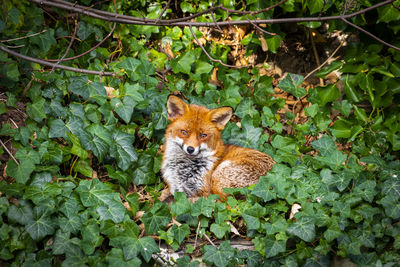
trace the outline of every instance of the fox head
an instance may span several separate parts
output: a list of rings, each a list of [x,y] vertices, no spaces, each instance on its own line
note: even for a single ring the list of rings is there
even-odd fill
[[[180,147],[185,154],[189,157],[195,157],[204,153],[217,153],[224,145],[222,141],[221,132],[233,114],[233,111],[231,107],[223,107],[211,110],[203,106],[186,104],[182,99],[173,95],[170,95],[167,102],[168,118],[170,123],[166,131],[166,141],[171,142]]]

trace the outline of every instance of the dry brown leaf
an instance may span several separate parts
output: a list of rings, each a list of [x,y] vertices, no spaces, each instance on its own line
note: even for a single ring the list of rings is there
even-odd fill
[[[110,98],[115,98],[115,94],[114,96],[115,89],[113,87],[105,86],[106,94],[107,94],[107,98],[112,99]]]
[[[300,205],[296,203],[295,202],[292,206],[291,211],[289,217],[289,219],[293,219],[295,214],[301,209],[301,205]]]
[[[268,45],[264,37],[260,36],[259,39],[261,43],[262,50],[265,52],[269,51],[268,50]]]
[[[126,201],[124,202],[123,203],[123,204],[126,210],[131,211],[131,208],[128,202]]]
[[[230,225],[231,232],[235,234],[236,235],[240,236],[240,233],[239,232],[233,224],[229,221],[226,222]]]
[[[171,44],[168,42],[163,43],[165,44],[161,44],[161,47],[163,51],[168,57],[170,59],[176,58],[175,57],[175,56],[173,52],[172,53]]]

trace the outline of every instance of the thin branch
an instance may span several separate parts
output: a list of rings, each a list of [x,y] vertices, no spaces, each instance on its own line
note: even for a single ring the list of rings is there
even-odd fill
[[[40,32],[31,34],[21,37],[10,39],[4,40],[0,40],[1,43],[7,42],[11,42],[23,39],[32,37],[38,35],[39,35],[46,32],[47,31],[46,29]]]
[[[208,27],[215,27],[215,22],[195,22],[187,21],[202,15],[220,9],[231,12],[235,10],[226,9],[221,6],[212,7],[206,10],[184,18],[165,20],[159,20],[156,24],[156,19],[139,18],[125,15],[116,14],[109,12],[93,9],[88,9],[88,7],[84,7],[59,0],[52,1],[44,0],[28,0],[37,4],[51,6],[72,11],[89,16],[100,19],[115,22],[129,24],[155,26],[185,26]],[[380,3],[351,14],[334,16],[320,17],[296,18],[262,19],[264,20],[250,20],[255,24],[274,24],[281,23],[304,22],[319,22],[333,20],[339,20],[343,18],[348,19],[393,2],[396,0],[387,0]],[[252,24],[248,21],[244,20],[239,20],[237,21],[220,21],[216,23],[220,26],[237,25],[245,25]],[[240,14],[246,11],[236,11],[236,13]],[[270,7],[273,7],[285,1],[282,1]]]
[[[12,154],[7,148],[4,143],[0,140],[0,143],[1,145],[4,149],[14,161],[18,166],[19,164],[19,163]]]
[[[56,65],[55,63],[51,63],[44,60],[27,56],[16,52],[4,47],[5,46],[0,46],[0,50],[9,54],[27,61],[33,62],[42,65],[49,66],[51,67],[56,66],[55,68],[61,69],[69,71],[87,74],[99,75],[106,76],[116,76],[116,73],[112,72],[102,72],[71,67],[62,65]]]
[[[205,235],[205,237],[211,245],[212,245],[217,248],[217,247],[208,236],[205,232],[203,235],[204,237]]]
[[[49,74],[53,72],[57,65],[59,65],[59,63],[63,61],[64,57],[65,58],[69,51],[72,46],[73,43],[76,37],[76,35],[78,28],[78,23],[76,19],[75,22],[75,26],[73,34],[68,46],[65,52],[61,58],[55,63],[55,67],[54,65],[49,73]]]
[[[324,2],[320,12],[318,16],[319,17],[321,17],[322,14],[324,9],[325,9],[326,3],[327,5],[327,0],[324,0]]]
[[[166,5],[161,12],[156,21],[157,22],[160,20],[167,9],[169,7],[171,0],[168,0],[167,4]]]
[[[348,19],[342,18],[343,21],[351,26],[364,33],[368,35],[379,42],[396,50],[399,50],[400,52],[400,48],[393,45],[389,43],[388,43],[381,39],[371,33],[356,25],[347,20]]]
[[[248,17],[249,16],[245,15],[246,18],[251,24],[253,26],[261,32],[266,34],[274,36],[275,34],[276,36],[276,33],[272,33],[267,31],[263,29],[259,26],[251,21]]]
[[[329,62],[334,56],[343,45],[345,42],[345,40],[343,40],[339,45],[325,61],[320,65],[312,71],[305,76],[304,79],[305,81],[308,78],[317,71],[319,70],[328,63],[329,63]]]
[[[270,10],[286,2],[288,0],[283,0],[269,7],[256,11],[242,11],[234,10],[222,7],[220,9],[224,10],[224,11],[232,13],[245,15],[246,14],[254,15],[256,14],[268,12]]]
[[[60,0],[55,0],[51,1],[45,0],[28,0],[37,4],[50,6],[68,10],[103,20],[121,23],[138,25],[159,26],[166,26],[211,27],[237,25],[246,25],[250,24],[254,25],[269,24],[303,22],[319,22],[333,20],[340,20],[370,36],[376,40],[396,50],[400,50],[400,48],[389,44],[385,42],[371,33],[348,21],[351,18],[394,2],[396,0],[387,0],[356,12],[349,14],[345,14],[349,3],[346,3],[342,14],[335,16],[299,18],[284,18],[274,19],[252,20],[223,21],[199,22],[188,21],[204,14],[212,12],[219,9],[227,12],[239,14],[255,14],[267,11],[285,2],[284,0],[281,1],[274,5],[262,10],[256,11],[238,11],[225,8],[220,5],[216,7],[212,7],[206,10],[184,18],[166,20],[156,19],[139,18],[125,15],[115,14],[108,12],[77,5]],[[214,59],[213,61],[218,61]]]
[[[226,64],[219,59],[215,59],[209,55],[209,54],[200,42],[193,31],[192,27],[190,25],[189,27],[190,31],[197,43],[210,60],[214,62],[217,62],[224,66],[232,68],[239,68],[248,67],[247,65],[245,66],[237,66]]]
[[[62,59],[61,61],[66,61],[73,60],[86,55],[94,50],[104,43],[113,33],[116,27],[116,23],[115,21],[111,30],[108,35],[104,37],[102,41],[101,41],[97,44],[88,50],[78,55],[71,57]],[[44,61],[52,62],[56,62],[60,59],[47,59]]]

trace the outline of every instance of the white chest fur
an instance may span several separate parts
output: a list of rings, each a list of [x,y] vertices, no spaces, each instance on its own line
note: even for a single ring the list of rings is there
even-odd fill
[[[185,192],[188,197],[196,196],[200,189],[204,187],[206,174],[211,170],[212,170],[216,161],[215,153],[204,143],[200,146],[200,152],[195,156],[188,156],[183,149],[183,140],[179,138],[168,138],[165,145],[164,160],[162,164],[162,170],[163,178],[169,183],[171,194],[173,194],[177,191],[181,192]]]

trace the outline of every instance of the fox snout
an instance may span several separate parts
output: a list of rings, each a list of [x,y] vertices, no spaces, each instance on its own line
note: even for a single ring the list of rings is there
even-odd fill
[[[195,156],[196,155],[199,153],[199,147],[195,147],[190,145],[184,144],[183,147],[183,149],[187,154]]]

